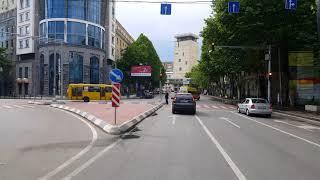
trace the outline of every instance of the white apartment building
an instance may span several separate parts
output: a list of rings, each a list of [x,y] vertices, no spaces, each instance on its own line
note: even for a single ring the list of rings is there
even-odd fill
[[[180,34],[175,36],[176,40],[177,40],[175,44],[173,71],[173,78],[182,82],[182,81],[186,79],[185,76],[186,73],[191,71],[192,67],[198,63],[198,44],[197,39],[200,38],[196,35],[191,33],[186,33],[188,34]]]

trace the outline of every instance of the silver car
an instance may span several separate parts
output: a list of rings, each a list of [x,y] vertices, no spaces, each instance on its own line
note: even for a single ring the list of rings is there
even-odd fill
[[[255,114],[264,115],[267,117],[271,117],[272,112],[272,108],[270,103],[265,99],[259,98],[246,98],[243,102],[238,104],[238,112],[241,113],[246,113],[246,115],[250,116],[251,114]]]

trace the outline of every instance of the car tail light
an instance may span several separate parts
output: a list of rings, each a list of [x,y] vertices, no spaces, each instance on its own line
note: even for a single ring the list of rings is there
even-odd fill
[[[255,109],[255,105],[253,105],[255,104],[251,105],[251,109]]]

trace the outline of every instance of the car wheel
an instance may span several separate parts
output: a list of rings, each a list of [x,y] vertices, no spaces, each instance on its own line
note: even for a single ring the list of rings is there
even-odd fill
[[[266,117],[267,118],[271,118],[271,114],[267,114]]]
[[[83,98],[84,102],[89,102],[90,101],[89,97],[85,97]]]
[[[249,116],[250,116],[250,113],[248,109],[246,111],[246,115]]]
[[[175,114],[176,114],[176,112],[173,108],[172,110],[172,113]]]
[[[239,106],[237,109],[238,113],[241,113]]]

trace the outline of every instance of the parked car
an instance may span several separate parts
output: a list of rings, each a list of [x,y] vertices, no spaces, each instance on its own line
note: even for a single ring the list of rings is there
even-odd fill
[[[154,96],[152,92],[148,90],[145,90],[144,92],[144,96],[143,97],[147,99],[152,99]]]
[[[173,101],[172,102],[172,113],[174,114],[178,112],[188,112],[192,114],[195,114],[196,112],[196,103],[191,93],[178,93],[174,96],[176,97],[172,97]]]
[[[246,98],[245,100],[238,104],[238,112],[240,113],[244,113],[249,116],[253,114],[264,115],[267,117],[271,117],[272,112],[272,108],[270,103],[265,99],[259,98]]]

